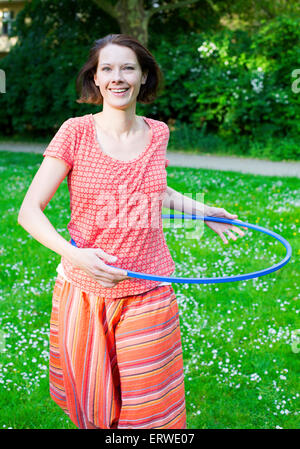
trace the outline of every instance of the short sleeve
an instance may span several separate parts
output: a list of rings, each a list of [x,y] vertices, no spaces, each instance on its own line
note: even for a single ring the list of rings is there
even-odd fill
[[[167,150],[167,148],[170,136],[170,132],[169,128],[167,124],[163,122],[164,124],[165,146]],[[170,159],[165,158],[165,168],[168,167],[170,161],[168,160]]]
[[[76,134],[74,125],[72,117],[63,123],[55,135],[50,142],[48,146],[43,154],[43,157],[48,156],[55,157],[61,159],[67,163],[71,168],[73,167],[75,148],[76,138]]]

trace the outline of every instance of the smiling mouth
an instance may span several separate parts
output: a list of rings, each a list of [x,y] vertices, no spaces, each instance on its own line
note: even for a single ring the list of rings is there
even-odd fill
[[[114,93],[123,93],[129,90],[129,88],[118,88],[114,89],[110,89],[110,91],[112,91]]]

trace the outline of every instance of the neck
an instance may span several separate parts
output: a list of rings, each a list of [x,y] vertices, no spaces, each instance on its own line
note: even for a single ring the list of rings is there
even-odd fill
[[[127,136],[135,132],[140,129],[140,123],[136,116],[136,110],[135,105],[131,108],[124,110],[120,109],[112,108],[107,105],[103,105],[103,111],[99,113],[97,118],[100,128],[106,133],[115,137]]]

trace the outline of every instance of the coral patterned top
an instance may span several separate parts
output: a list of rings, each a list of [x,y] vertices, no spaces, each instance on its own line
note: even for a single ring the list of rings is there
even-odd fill
[[[175,266],[164,237],[161,214],[163,196],[167,187],[165,166],[167,166],[166,151],[169,138],[169,127],[163,122],[141,116],[153,131],[151,141],[139,156],[129,161],[123,161],[114,158],[103,152],[98,141],[93,114],[87,114],[80,117],[72,117],[64,122],[47,147],[43,155],[56,157],[65,161],[70,168],[67,181],[70,194],[71,217],[67,227],[72,238],[79,248],[100,248],[109,254],[116,256],[118,260],[110,265],[128,270],[168,276],[173,273]],[[112,288],[107,288],[81,270],[75,267],[63,256],[61,262],[66,277],[81,290],[110,298],[116,298],[143,293],[159,285],[159,281],[131,278],[120,282]]]

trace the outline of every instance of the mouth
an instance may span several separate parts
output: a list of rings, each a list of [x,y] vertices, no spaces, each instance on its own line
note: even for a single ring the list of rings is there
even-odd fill
[[[120,96],[124,96],[129,89],[130,88],[113,88],[115,89],[110,89],[110,91],[111,91],[113,95]]]

